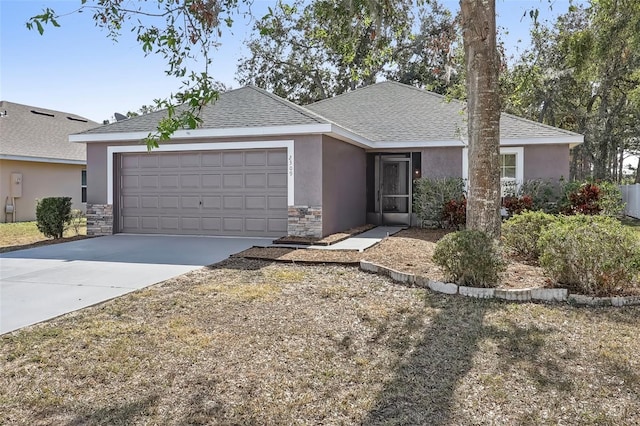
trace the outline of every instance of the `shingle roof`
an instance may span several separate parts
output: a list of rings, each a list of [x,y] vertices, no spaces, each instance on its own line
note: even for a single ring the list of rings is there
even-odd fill
[[[202,122],[200,129],[262,127],[327,123],[325,119],[308,110],[254,86],[245,87],[222,93],[217,101],[204,107],[200,115]],[[140,132],[151,132],[155,130],[160,120],[166,116],[166,111],[162,110],[118,122],[117,122],[84,132],[89,134],[94,133]]]
[[[0,156],[19,157],[33,157],[59,160],[86,161],[86,144],[72,143],[68,140],[69,134],[80,132],[98,126],[99,124],[77,115],[63,112],[4,101],[0,101],[0,111],[2,115],[0,119]]]
[[[442,96],[421,89],[395,82],[388,81],[372,85],[306,106],[306,108],[374,142],[419,142],[460,140],[461,135],[466,135],[467,124],[463,110],[465,103],[455,100],[449,101]],[[516,138],[542,138],[572,136],[581,136],[571,132],[503,113],[501,117],[501,139]]]

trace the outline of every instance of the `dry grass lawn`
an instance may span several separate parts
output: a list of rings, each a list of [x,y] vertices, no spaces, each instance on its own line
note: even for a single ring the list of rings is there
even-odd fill
[[[0,223],[0,253],[10,251],[35,247],[48,244],[70,241],[81,238],[86,238],[86,220],[83,220],[79,226],[77,231],[72,227],[65,232],[64,237],[61,242],[45,237],[38,229],[35,221],[27,222],[5,223]]]
[[[352,267],[287,265],[234,258],[94,307],[0,337],[0,422],[9,425],[249,424],[264,425],[306,424],[375,425],[381,424],[516,425],[640,425],[640,308],[580,308],[564,305],[514,304],[439,295],[393,283],[384,277],[363,273]]]

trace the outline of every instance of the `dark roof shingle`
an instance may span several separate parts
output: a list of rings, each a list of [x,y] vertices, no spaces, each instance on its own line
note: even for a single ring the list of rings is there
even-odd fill
[[[205,106],[199,115],[202,120],[201,129],[263,127],[328,123],[325,119],[308,110],[254,86],[248,86],[222,93],[217,101]],[[162,110],[92,129],[83,133],[153,132],[162,118],[166,117],[166,110]]]
[[[86,161],[86,144],[69,142],[69,134],[81,132],[99,125],[99,124],[77,115],[43,108],[30,106],[6,101],[0,101],[0,111],[4,114],[0,118],[0,156],[21,157],[29,157],[68,161]]]
[[[453,141],[466,137],[467,127],[464,111],[465,103],[455,100],[448,100],[440,95],[400,83],[388,81],[379,83],[308,105],[306,108],[374,142],[408,142]],[[501,139],[518,138],[541,138],[571,136],[579,136],[578,134],[503,113],[501,117]]]

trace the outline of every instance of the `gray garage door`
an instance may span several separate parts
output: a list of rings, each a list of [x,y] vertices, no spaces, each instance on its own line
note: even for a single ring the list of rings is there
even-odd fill
[[[285,236],[287,229],[287,185],[286,150],[281,149],[265,150],[248,150],[121,154],[119,163],[120,203],[119,228],[121,232],[140,233],[208,235],[259,236]]]

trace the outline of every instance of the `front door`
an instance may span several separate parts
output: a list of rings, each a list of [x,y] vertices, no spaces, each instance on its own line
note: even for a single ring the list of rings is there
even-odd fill
[[[379,183],[380,207],[380,211],[382,215],[382,223],[388,225],[406,225],[410,224],[411,205],[411,158],[381,156],[380,159]]]

